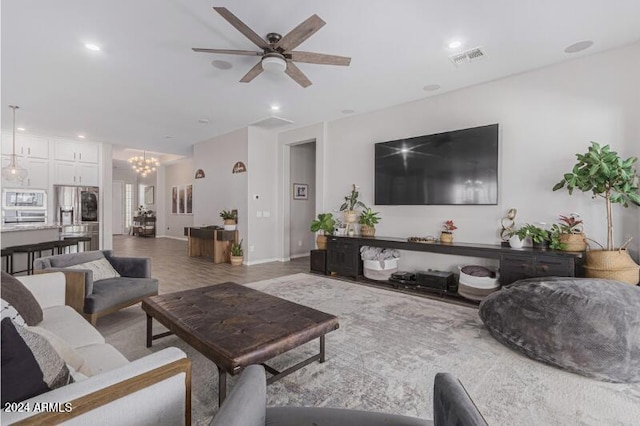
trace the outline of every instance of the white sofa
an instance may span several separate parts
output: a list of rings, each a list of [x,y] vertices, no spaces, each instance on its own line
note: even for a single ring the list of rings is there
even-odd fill
[[[102,335],[71,307],[65,305],[65,277],[62,272],[17,277],[34,295],[43,310],[43,321],[36,325],[54,333],[77,351],[84,358],[85,363],[93,373],[90,377],[71,372],[76,382],[24,401],[21,407],[29,409],[22,412],[6,412],[3,406],[0,423],[4,425],[27,419],[35,424],[106,425],[173,425],[190,424],[190,363],[184,352],[177,348],[168,348],[135,361],[130,362],[112,346],[106,343]],[[61,409],[38,413],[34,412],[39,403],[71,403],[72,408],[69,412],[64,404]]]

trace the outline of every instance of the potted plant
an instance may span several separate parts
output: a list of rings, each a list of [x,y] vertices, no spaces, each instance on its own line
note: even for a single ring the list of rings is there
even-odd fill
[[[586,238],[583,232],[583,221],[576,215],[572,214],[568,216],[561,215],[560,218],[561,224],[553,224],[550,234],[551,241],[550,244],[550,248],[565,251],[585,251],[587,246]]]
[[[554,191],[567,187],[570,196],[576,188],[583,192],[592,192],[592,198],[602,198],[605,202],[607,222],[607,245],[600,250],[591,250],[587,251],[585,267],[587,277],[616,279],[634,285],[638,283],[640,268],[627,253],[626,248],[630,240],[617,249],[614,242],[612,208],[614,204],[621,204],[626,208],[631,204],[640,205],[640,198],[637,172],[634,167],[637,157],[631,157],[624,160],[607,145],[601,147],[597,142],[592,142],[586,154],[576,154],[578,162],[574,166],[571,172],[565,174],[562,180],[553,187]]]
[[[520,228],[521,229],[509,231],[509,244],[511,248],[516,248],[518,249],[523,247],[526,239],[528,235],[526,229]]]
[[[441,232],[440,241],[444,243],[449,243],[453,242],[453,231],[457,229],[457,227],[452,220],[448,220],[444,223],[443,228]]]
[[[381,218],[379,216],[379,212],[374,212],[370,207],[366,207],[361,214],[359,221],[359,223],[361,226],[361,236],[371,237],[375,236],[375,225],[378,224]]]
[[[547,248],[551,239],[549,231],[537,226],[529,224],[525,224],[518,232],[520,235],[524,235],[531,238],[533,247],[536,248]]]
[[[357,222],[357,213],[355,210],[356,207],[360,207],[367,208],[361,201],[358,201],[359,192],[358,191],[359,187],[354,184],[353,183],[351,192],[348,196],[344,197],[345,201],[340,207],[340,211],[344,211],[345,220],[348,224],[352,224]]]
[[[243,262],[243,250],[242,245],[243,241],[242,239],[239,243],[235,242],[232,243],[231,247],[231,251],[230,262],[232,266],[238,266],[242,264]]]
[[[223,210],[220,213],[220,217],[223,219],[224,223],[224,230],[231,231],[236,230],[237,224],[237,215],[236,211],[232,210],[229,211]]]
[[[332,213],[320,213],[315,220],[311,221],[310,230],[315,233],[321,231],[323,232],[317,235],[316,242],[319,250],[325,250],[327,246],[327,235],[333,235],[334,231],[335,223]]]

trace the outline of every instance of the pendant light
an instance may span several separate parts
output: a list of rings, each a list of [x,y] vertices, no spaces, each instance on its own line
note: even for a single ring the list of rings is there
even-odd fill
[[[22,182],[26,178],[28,173],[27,169],[19,166],[17,162],[16,148],[15,141],[16,129],[15,118],[16,110],[19,109],[19,106],[9,105],[9,107],[13,109],[13,150],[11,156],[10,164],[2,168],[2,179],[9,181],[17,181]]]
[[[156,171],[157,167],[159,167],[159,162],[155,157],[146,158],[146,151],[143,151],[143,156],[135,156],[128,159],[128,161],[131,165],[133,170],[140,175],[145,178],[149,173]]]

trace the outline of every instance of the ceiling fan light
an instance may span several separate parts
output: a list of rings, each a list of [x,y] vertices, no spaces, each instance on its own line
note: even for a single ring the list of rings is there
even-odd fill
[[[286,61],[282,58],[277,56],[267,56],[262,59],[262,66],[265,71],[273,73],[281,73],[285,71],[287,67]]]

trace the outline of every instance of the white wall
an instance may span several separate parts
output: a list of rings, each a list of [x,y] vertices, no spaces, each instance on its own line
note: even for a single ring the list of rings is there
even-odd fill
[[[243,245],[245,253],[245,263],[252,264],[277,260],[277,183],[277,141],[275,133],[252,126],[248,128],[248,160],[247,164],[248,176],[247,204],[248,208],[248,232]]]
[[[187,158],[165,165],[161,165],[158,174],[156,192],[156,200],[158,211],[157,234],[160,236],[165,236],[185,239],[184,234],[184,227],[190,227],[194,226],[194,215],[172,214],[171,210],[172,196],[171,192],[173,186],[187,185],[194,182],[194,177],[195,173],[194,162],[192,158]],[[194,195],[194,209],[196,208],[198,200]]]
[[[637,77],[639,67],[640,45],[595,55],[431,98],[328,123],[326,135],[325,211],[337,208],[353,182],[361,187],[361,200],[368,205],[373,204],[374,174],[374,143],[408,137],[495,123],[500,123],[500,193],[498,206],[376,206],[383,217],[376,234],[402,237],[437,235],[443,221],[453,219],[459,228],[454,235],[457,242],[498,243],[499,220],[511,206],[518,209],[517,223],[534,222],[554,223],[558,215],[576,212],[583,216],[588,236],[599,241],[606,240],[606,224],[604,204],[586,194],[578,193],[570,197],[566,191],[552,192],[551,188],[575,164],[575,153],[585,153],[591,140],[609,143],[622,153],[637,155],[640,81]],[[448,269],[462,262],[469,263],[474,259],[457,259],[453,257],[406,253],[399,266],[408,269],[414,267]],[[622,225],[622,209],[615,210],[617,242],[621,243],[628,235],[638,237],[638,209]]]
[[[314,234],[310,232],[309,227],[311,222],[315,217],[315,198],[316,194],[315,185],[316,142],[310,142],[291,146],[290,153],[290,189],[289,197],[291,201],[290,234],[290,257],[305,255],[309,256],[309,251],[315,248],[315,241]],[[294,183],[304,184],[308,185],[308,199],[304,200],[293,200],[292,189]]]
[[[205,178],[194,180],[193,194],[194,200],[193,226],[214,225],[222,225],[222,221],[219,216],[220,211],[225,210],[238,209],[239,225],[238,223],[239,236],[247,243],[248,221],[247,195],[248,191],[248,173],[232,174],[232,169],[237,160],[248,164],[248,128],[244,128],[194,145],[194,170],[201,169],[205,172]]]

